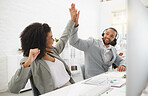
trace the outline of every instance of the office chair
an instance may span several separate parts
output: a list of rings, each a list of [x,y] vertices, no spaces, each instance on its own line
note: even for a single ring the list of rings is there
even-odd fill
[[[85,78],[85,64],[80,64],[82,72],[83,78],[84,80]]]
[[[41,95],[38,90],[35,86],[33,81],[33,77],[31,75],[30,80],[31,86],[32,88],[33,96],[37,96]]]

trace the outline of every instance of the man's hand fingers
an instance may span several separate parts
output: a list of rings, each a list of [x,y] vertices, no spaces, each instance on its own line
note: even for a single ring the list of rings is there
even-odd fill
[[[79,19],[79,17],[80,11],[78,11],[77,15],[77,19]]]
[[[121,72],[119,71],[121,71],[121,66],[119,66],[117,71]]]
[[[124,66],[120,65],[117,70],[117,71],[122,72],[126,70],[126,68]]]

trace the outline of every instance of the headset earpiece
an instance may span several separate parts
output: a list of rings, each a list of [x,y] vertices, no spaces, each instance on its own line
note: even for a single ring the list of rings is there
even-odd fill
[[[108,29],[105,29],[102,34],[103,37],[104,35],[107,30]]]
[[[104,33],[102,33],[102,36],[104,36]]]
[[[117,39],[115,38],[110,44],[110,45],[115,46],[117,43]]]

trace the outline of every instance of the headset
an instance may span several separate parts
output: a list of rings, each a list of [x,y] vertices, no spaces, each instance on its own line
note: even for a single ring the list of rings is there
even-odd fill
[[[115,46],[117,44],[117,40],[119,36],[119,35],[116,29],[112,27],[108,27],[110,28],[105,29],[102,34],[103,37],[105,33],[108,29],[111,29],[115,31],[116,32],[116,36],[114,40],[110,43],[110,45]]]

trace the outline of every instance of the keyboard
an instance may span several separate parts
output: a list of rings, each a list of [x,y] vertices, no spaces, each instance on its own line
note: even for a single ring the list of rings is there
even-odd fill
[[[85,93],[82,93],[78,95],[81,96],[101,96],[101,94],[105,93],[107,91],[112,87],[108,85],[104,86],[98,86],[96,85],[95,87],[88,89],[86,89]]]

